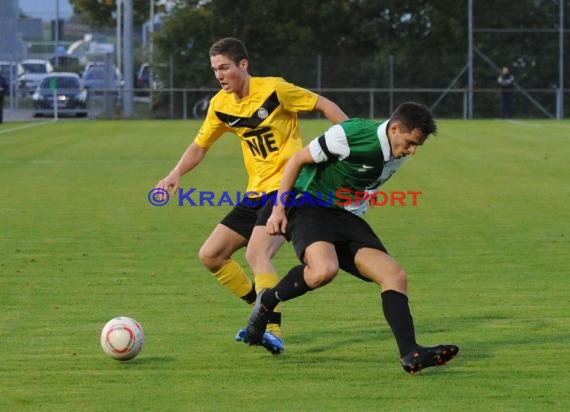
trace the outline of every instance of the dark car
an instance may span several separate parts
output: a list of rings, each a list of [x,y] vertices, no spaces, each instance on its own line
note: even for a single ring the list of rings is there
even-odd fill
[[[49,61],[57,72],[74,72],[79,74],[81,73],[80,64],[79,58],[71,56],[65,55],[58,55],[50,58]]]
[[[120,92],[122,85],[122,81],[120,73],[114,65],[109,65],[102,63],[93,63],[87,66],[83,74],[83,81],[86,88],[93,94],[104,95],[110,92],[116,102],[120,100]]]
[[[153,70],[152,73],[152,84],[151,81],[151,67],[149,63],[143,63],[140,67],[137,74],[136,79],[136,87],[144,89],[157,89],[162,87],[161,82],[157,78]]]
[[[87,91],[83,86],[80,77],[76,73],[58,72],[53,72],[43,79],[33,95],[34,116],[49,115],[53,116],[57,100],[57,113],[81,116],[87,116]]]
[[[142,64],[137,74],[136,81],[136,86],[139,88],[150,88],[150,65],[146,64]]]

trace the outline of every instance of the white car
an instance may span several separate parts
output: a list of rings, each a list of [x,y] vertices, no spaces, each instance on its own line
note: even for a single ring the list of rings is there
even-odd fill
[[[33,94],[42,81],[49,73],[53,72],[53,67],[50,62],[46,60],[36,59],[28,59],[22,61],[21,64],[24,70],[23,80],[22,82],[25,88],[27,94]]]
[[[12,92],[16,93],[23,85],[22,80],[23,82],[24,70],[21,65],[21,64],[13,62],[4,61],[0,61],[0,70],[10,86]],[[10,94],[7,91],[6,94]]]

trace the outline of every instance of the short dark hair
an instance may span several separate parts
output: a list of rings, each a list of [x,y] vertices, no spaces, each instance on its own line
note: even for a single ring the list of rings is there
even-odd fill
[[[408,133],[417,128],[420,129],[426,138],[431,134],[437,134],[437,125],[430,109],[426,106],[420,103],[412,102],[405,102],[398,106],[390,118],[390,122],[397,121],[407,129]]]
[[[236,38],[230,37],[226,37],[214,43],[210,48],[209,53],[210,57],[218,55],[222,55],[226,56],[233,61],[236,65],[244,59],[248,60],[248,53],[246,48],[243,42]]]

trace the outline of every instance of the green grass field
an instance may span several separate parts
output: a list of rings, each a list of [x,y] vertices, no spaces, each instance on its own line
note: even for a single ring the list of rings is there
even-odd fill
[[[570,350],[569,264],[570,260],[570,121],[441,121],[439,137],[431,138],[383,189],[396,191],[421,190],[417,206],[376,207],[366,217],[410,276],[410,300],[419,341],[424,344],[455,343],[462,347],[459,356],[446,367],[428,369],[418,376],[408,376],[400,367],[395,342],[381,313],[378,288],[341,272],[331,285],[284,305],[285,354],[278,357],[233,341],[234,334],[246,321],[250,309],[216,283],[196,259],[199,246],[229,207],[153,206],[147,200],[148,191],[170,170],[196,133],[199,124],[191,121],[66,121],[40,124],[8,123],[0,126],[0,411],[528,411],[570,411]],[[237,139],[229,136],[216,144],[203,164],[183,179],[183,187],[217,192],[243,190],[246,182]],[[123,364],[105,356],[99,345],[99,333],[105,322],[118,314],[136,317],[145,328],[146,342],[140,357]],[[297,263],[290,245],[285,245],[274,262],[282,273]],[[303,133],[309,139],[324,130],[327,122],[302,120]],[[243,252],[236,256],[244,264]]]

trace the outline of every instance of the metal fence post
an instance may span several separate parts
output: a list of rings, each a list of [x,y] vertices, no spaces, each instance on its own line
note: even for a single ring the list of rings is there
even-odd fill
[[[57,92],[57,88],[53,88],[52,90],[53,96],[53,104],[54,116],[54,120],[57,121],[58,119],[58,103]]]
[[[395,75],[394,68],[394,56],[390,54],[389,59],[389,86],[390,90],[389,95],[389,112],[390,116],[393,113],[394,109],[394,94],[393,90],[394,88],[394,79]]]
[[[172,120],[174,117],[174,90],[173,92],[174,84],[174,59],[172,54],[171,53],[169,60],[169,115]]]
[[[183,119],[186,120],[187,120],[187,90],[185,90],[182,92],[183,102]]]

